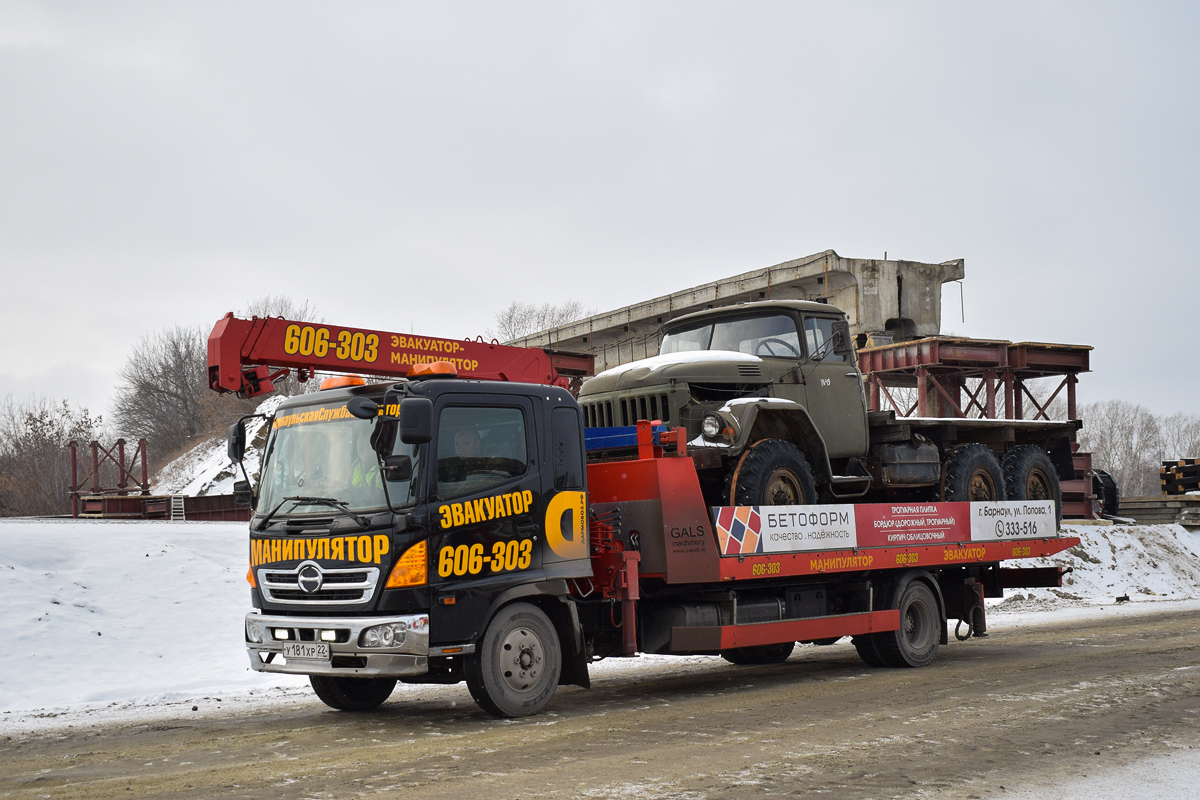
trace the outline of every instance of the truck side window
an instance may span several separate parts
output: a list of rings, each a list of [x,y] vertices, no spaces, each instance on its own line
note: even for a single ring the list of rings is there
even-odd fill
[[[834,344],[831,340],[833,335],[832,330],[835,319],[824,317],[806,317],[804,321],[806,344],[810,356],[819,353],[823,356],[820,360],[834,362],[843,362],[847,359],[844,354],[834,352]]]
[[[473,493],[506,482],[525,474],[528,464],[524,415],[519,408],[468,406],[450,406],[442,409],[439,419],[437,441],[437,495],[442,499]]]
[[[551,455],[554,478],[554,486],[556,490],[583,489],[583,462],[579,414],[574,408],[555,408],[552,412],[552,422]]]

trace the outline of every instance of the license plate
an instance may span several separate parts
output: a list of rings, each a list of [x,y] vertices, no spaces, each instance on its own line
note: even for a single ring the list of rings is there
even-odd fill
[[[283,655],[286,659],[313,660],[330,661],[330,644],[322,642],[284,642],[283,647]]]

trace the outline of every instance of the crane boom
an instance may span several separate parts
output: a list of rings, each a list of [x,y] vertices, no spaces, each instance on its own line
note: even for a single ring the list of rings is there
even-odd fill
[[[218,392],[234,392],[250,397],[274,391],[273,383],[294,368],[304,376],[317,372],[347,372],[397,378],[406,376],[414,365],[446,360],[454,364],[460,377],[566,386],[570,379],[592,375],[594,367],[593,356],[536,348],[514,347],[480,341],[447,339],[274,318],[237,319],[231,311],[218,321],[208,339],[208,386]]]

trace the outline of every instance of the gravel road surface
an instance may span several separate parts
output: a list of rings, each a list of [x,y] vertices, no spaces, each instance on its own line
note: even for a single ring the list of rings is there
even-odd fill
[[[1200,746],[1200,610],[1003,629],[985,639],[943,647],[933,666],[918,670],[868,670],[846,642],[829,647],[802,647],[782,666],[736,667],[717,659],[630,662],[599,675],[592,690],[561,688],[547,715],[516,721],[493,721],[474,706],[463,687],[402,687],[380,711],[360,716],[334,712],[311,700],[242,711],[9,735],[0,740],[0,797],[102,798],[165,797],[336,798],[382,795],[412,797],[762,798],[780,796],[989,798],[1010,796],[1034,786],[1065,785]]]

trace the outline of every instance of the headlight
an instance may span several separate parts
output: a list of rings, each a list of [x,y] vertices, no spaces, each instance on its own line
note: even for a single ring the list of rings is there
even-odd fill
[[[721,434],[722,426],[722,420],[718,417],[714,415],[707,415],[703,418],[702,425],[702,431],[705,436],[710,437],[716,437]]]
[[[361,645],[368,648],[388,648],[400,646],[404,643],[408,624],[402,621],[367,628],[362,632]]]
[[[245,626],[246,637],[249,642],[258,644],[263,642],[262,634],[258,626],[250,621],[246,621]]]

